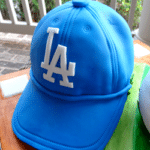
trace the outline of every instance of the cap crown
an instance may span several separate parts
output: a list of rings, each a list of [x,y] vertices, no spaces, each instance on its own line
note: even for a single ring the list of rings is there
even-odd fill
[[[129,84],[130,79],[133,69],[134,58],[133,47],[133,42],[130,30],[126,22],[119,14],[109,7],[98,2],[90,1],[89,4],[83,7],[75,7],[72,2],[68,2],[60,7],[55,8],[42,18],[35,30],[32,41],[31,48],[31,73],[37,82],[50,91],[64,95],[106,95],[118,92],[124,88]],[[47,30],[51,28],[55,28],[59,30],[58,33],[48,33]],[[46,58],[48,62],[46,67],[42,67],[42,63],[44,63]],[[46,48],[52,50],[46,53]],[[47,38],[50,36],[51,39]]]

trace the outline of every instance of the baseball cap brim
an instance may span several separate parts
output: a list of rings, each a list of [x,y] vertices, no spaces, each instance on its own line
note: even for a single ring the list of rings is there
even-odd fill
[[[38,83],[33,79],[32,74],[31,77],[26,87],[19,100],[14,112],[12,120],[12,127],[14,132],[19,139],[37,149],[55,149],[68,150],[85,149],[83,150],[103,149],[106,145],[110,139],[118,123],[124,107],[125,102],[127,98],[127,91],[130,89],[131,85],[129,85],[124,89],[114,96],[105,96],[99,100],[95,98],[90,100],[80,100],[83,96],[78,96],[79,100],[65,100],[60,98],[60,94],[56,92],[53,96],[46,92],[46,89],[41,91],[41,87],[37,86]],[[65,97],[71,97],[70,95]]]

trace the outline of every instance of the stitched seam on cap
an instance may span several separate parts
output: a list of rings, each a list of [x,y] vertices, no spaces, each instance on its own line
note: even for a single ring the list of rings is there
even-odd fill
[[[47,89],[38,83],[38,81],[36,81],[36,80],[33,76],[31,71],[30,74],[31,81],[35,86],[36,88],[45,93],[55,98],[58,98],[62,100],[66,99],[64,100],[69,101],[78,101],[78,99],[87,101],[88,100],[92,100],[103,101],[110,100],[114,99],[114,98],[124,94],[125,93],[131,88],[131,85],[129,84],[123,89],[120,91],[119,92],[108,95],[83,95],[77,96],[59,95],[58,93],[52,92]]]
[[[80,11],[83,9],[80,9],[80,11],[76,14],[76,17],[74,17],[74,16],[72,17],[73,18],[73,21],[72,21],[73,23],[72,23],[72,27],[71,27],[70,33],[68,35],[70,35],[68,36],[68,39],[66,39],[66,44],[68,44],[68,41],[69,41],[74,24],[74,22],[76,19]],[[75,14],[75,13],[74,13]],[[74,18],[73,17],[74,17]]]
[[[97,20],[98,19],[95,19],[95,16],[94,18],[93,14],[91,14],[90,10],[89,12],[90,7],[89,10],[87,6],[87,10],[91,15],[92,16],[96,21],[98,25],[102,30],[104,35],[106,35],[106,33],[101,26]],[[111,55],[112,57],[110,50],[109,50],[111,61],[110,60],[111,66],[111,74],[113,74],[113,70],[112,65],[113,67],[112,63],[112,59]],[[113,86],[113,78],[110,80],[112,80],[111,83]],[[112,93],[112,89],[111,87],[111,91]],[[106,40],[107,42],[107,39]],[[108,45],[108,47],[109,47],[109,46]]]
[[[71,30],[70,31],[67,42],[66,42],[67,44],[71,36],[71,32],[72,32],[74,26],[74,22],[78,16],[78,15],[83,8],[81,9],[80,10],[76,15],[76,16],[73,21]]]
[[[64,41],[64,45],[67,45],[66,40],[67,42],[67,37],[68,33],[67,35],[68,31],[69,27],[70,29],[70,25],[72,21],[73,16],[74,17],[75,12],[74,8],[72,11],[73,11],[69,19],[70,19],[68,25],[68,27],[66,29]]]
[[[105,26],[103,26],[103,25],[100,21],[99,22],[97,18],[99,18],[96,13],[94,9],[90,6],[88,8],[87,6],[87,11],[88,9],[90,13],[97,22],[99,26],[100,24],[101,29],[102,29],[106,36],[108,36],[107,39],[109,41],[109,45],[110,45],[112,50],[110,51],[111,57],[111,64],[113,64],[112,67],[112,72],[113,76],[112,80],[112,84],[115,88],[115,90],[117,85],[116,82],[116,77],[118,81],[118,71],[116,66],[117,66],[116,56],[116,52],[112,38],[110,34],[105,28]],[[116,71],[117,69],[117,73]],[[112,89],[113,91],[113,88]]]
[[[118,65],[119,67],[118,62],[118,55],[115,44],[112,39],[112,43],[114,44],[115,52],[115,54],[116,58],[115,56],[116,60],[116,64],[115,62],[116,66],[116,70],[115,70],[117,73],[116,86],[115,88],[117,89],[118,82],[119,76],[119,71],[118,67],[119,69]]]
[[[60,39],[61,43],[58,43],[64,45],[65,37],[66,33],[65,30],[66,32],[66,27],[68,23],[68,19],[70,21],[71,18],[70,17],[72,16],[73,6],[72,9],[69,13],[64,25],[61,37],[61,39],[60,37],[61,41]]]

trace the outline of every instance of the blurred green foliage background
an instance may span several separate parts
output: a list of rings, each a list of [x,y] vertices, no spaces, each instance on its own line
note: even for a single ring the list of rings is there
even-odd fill
[[[117,0],[116,9],[117,12],[127,21],[128,21],[129,15],[131,4],[131,0]],[[39,9],[38,0],[28,0],[29,2],[30,9],[31,11],[32,19],[34,22],[38,22],[40,19],[40,14]],[[135,12],[134,17],[133,29],[135,29],[139,27],[140,18],[143,4],[143,0],[138,0]],[[14,5],[18,20],[21,21],[25,21],[25,16],[24,14],[22,5],[21,0],[13,0]],[[2,13],[3,18],[5,19],[9,19],[9,14],[6,5],[6,0],[0,0],[0,9]],[[46,10],[47,12],[54,8],[55,6],[55,1],[53,0],[45,0],[46,6]],[[109,6],[111,1],[112,0],[98,0],[101,2]],[[64,3],[69,0],[62,0],[62,3]]]

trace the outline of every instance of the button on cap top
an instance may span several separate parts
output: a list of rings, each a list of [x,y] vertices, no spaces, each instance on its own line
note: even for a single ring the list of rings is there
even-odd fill
[[[84,7],[88,5],[90,1],[91,0],[72,0],[73,6],[76,7]]]

